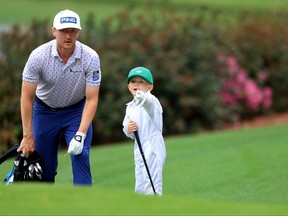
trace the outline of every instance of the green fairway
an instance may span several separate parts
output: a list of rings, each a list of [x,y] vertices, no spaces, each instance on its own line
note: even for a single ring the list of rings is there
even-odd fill
[[[168,0],[170,1],[162,0],[139,0],[135,1],[127,0],[111,0],[107,1],[99,0],[52,0],[48,1],[44,0],[0,0],[0,24],[11,23],[29,24],[34,19],[48,19],[51,21],[57,12],[66,8],[77,11],[84,21],[89,13],[93,13],[98,21],[121,10],[129,11],[132,6],[135,11],[146,14],[152,11],[158,12],[163,9],[173,9],[177,14],[188,13],[195,9],[205,8],[221,10],[222,13],[230,15],[236,12],[247,10],[258,11],[288,11],[288,5],[286,0],[254,0],[250,1],[236,0]]]
[[[114,189],[116,190],[95,187],[92,189],[88,188],[64,186],[57,185],[53,186],[49,185],[25,184],[26,185],[0,186],[0,201],[1,210],[0,215],[135,215],[226,215],[286,215],[288,209],[288,205],[274,204],[265,204],[257,203],[237,202],[214,200],[197,199],[190,196],[168,195],[161,197],[137,195],[127,191]]]
[[[288,209],[288,170],[286,166],[288,162],[288,133],[288,124],[240,130],[174,137],[166,137],[167,159],[164,171],[164,195],[160,197],[138,195],[133,193],[134,183],[133,147],[132,141],[116,145],[93,147],[91,151],[91,161],[93,180],[93,188],[72,186],[72,176],[69,156],[64,156],[66,152],[60,151],[59,156],[59,167],[55,185],[21,183],[7,186],[3,184],[0,188],[1,209],[0,215],[18,215],[22,214],[37,215],[59,214],[100,215],[145,215],[149,214],[170,215],[184,214],[233,215],[237,214],[246,215],[287,215]],[[1,164],[0,175],[3,179],[11,168],[12,160]],[[17,203],[17,208],[12,207]]]

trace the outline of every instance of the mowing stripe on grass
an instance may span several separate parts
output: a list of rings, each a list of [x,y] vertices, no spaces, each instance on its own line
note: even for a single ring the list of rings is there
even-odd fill
[[[162,197],[138,195],[124,190],[99,188],[95,187],[90,188],[82,187],[76,187],[64,185],[28,184],[15,184],[8,186],[0,185],[0,215],[93,215],[184,215],[285,215],[288,211],[288,205],[279,205],[250,203],[199,199],[187,196],[167,195]]]
[[[250,129],[171,137],[166,137],[167,159],[163,175],[164,193],[163,197],[148,197],[134,194],[134,175],[133,144],[131,140],[123,144],[95,147],[91,148],[91,163],[93,179],[93,188],[73,187],[72,182],[71,166],[69,157],[64,157],[65,152],[59,152],[59,167],[55,185],[37,184],[17,184],[6,186],[0,185],[0,214],[7,215],[11,212],[18,215],[32,215],[61,213],[63,215],[72,213],[85,215],[94,214],[105,215],[118,214],[132,215],[147,214],[163,214],[167,215],[186,214],[204,214],[215,215],[232,214],[285,215],[288,211],[288,170],[286,166],[288,162],[288,124],[278,125]],[[12,159],[2,164],[0,168],[0,175],[3,179],[12,166]]]

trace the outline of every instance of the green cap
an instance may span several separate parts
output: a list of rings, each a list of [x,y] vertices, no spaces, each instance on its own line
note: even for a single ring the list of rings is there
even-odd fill
[[[135,67],[137,68],[133,68],[129,73],[127,79],[128,84],[129,83],[130,79],[136,76],[139,76],[145,79],[151,84],[153,85],[153,78],[151,73],[150,70],[144,67]]]

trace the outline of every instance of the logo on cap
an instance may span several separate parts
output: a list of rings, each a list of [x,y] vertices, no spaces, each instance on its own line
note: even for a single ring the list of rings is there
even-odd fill
[[[60,21],[61,25],[63,23],[72,23],[76,24],[77,23],[77,19],[74,17],[62,17],[61,19],[60,17]]]

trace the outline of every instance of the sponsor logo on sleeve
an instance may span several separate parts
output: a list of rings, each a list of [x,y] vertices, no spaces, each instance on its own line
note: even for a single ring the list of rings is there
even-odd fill
[[[98,81],[100,77],[100,71],[98,70],[94,71],[93,72],[93,81]]]

